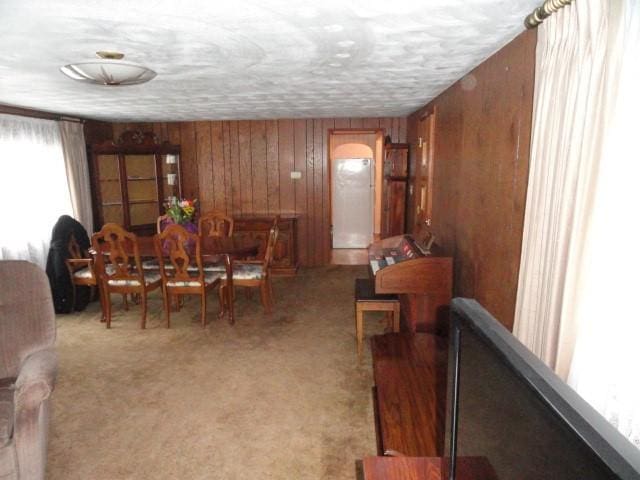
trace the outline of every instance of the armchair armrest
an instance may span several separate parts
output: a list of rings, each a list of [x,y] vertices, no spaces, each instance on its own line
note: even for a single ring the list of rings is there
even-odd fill
[[[67,259],[66,262],[69,268],[73,271],[75,271],[85,267],[87,267],[91,268],[93,264],[93,259],[88,258],[85,258],[81,259]]]
[[[41,403],[48,398],[53,390],[57,373],[57,356],[53,348],[47,348],[35,352],[26,357],[23,361],[15,384],[15,402],[16,414],[22,411],[38,408]]]

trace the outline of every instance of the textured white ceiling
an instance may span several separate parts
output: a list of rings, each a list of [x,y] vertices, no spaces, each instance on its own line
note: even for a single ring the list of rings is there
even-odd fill
[[[524,18],[541,0],[323,0],[307,1],[265,0],[205,1],[135,0],[0,0],[0,103],[114,121],[281,118],[285,117],[392,116],[407,114],[419,108],[522,31]],[[59,71],[59,66],[93,58],[98,50],[113,50],[125,53],[125,60],[139,62],[155,70],[158,76],[149,83],[133,86],[111,87],[85,84],[69,79]]]

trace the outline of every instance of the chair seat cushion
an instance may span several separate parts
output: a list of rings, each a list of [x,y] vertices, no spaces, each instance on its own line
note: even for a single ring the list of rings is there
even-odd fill
[[[14,420],[14,387],[8,382],[4,382],[4,380],[0,380],[0,448],[1,448],[10,443],[13,434]]]
[[[394,294],[379,294],[375,293],[375,284],[373,279],[356,279],[355,284],[355,299],[359,302],[364,302],[368,301],[373,302],[393,302],[398,301],[398,296]]]
[[[93,278],[93,274],[90,268],[89,267],[85,267],[79,270],[78,270],[73,273],[74,278],[81,279],[88,279],[86,280]]]
[[[160,266],[158,260],[147,260],[142,262],[142,269],[145,270],[159,270]],[[168,265],[165,265],[165,268],[168,268]]]
[[[263,275],[262,269],[262,265],[256,264],[234,264],[233,269],[233,280],[258,280],[262,279]],[[222,276],[223,279],[226,279],[226,272]]]
[[[225,264],[222,262],[217,262],[215,263],[208,263],[203,266],[204,270],[207,272],[225,272],[226,270]]]
[[[110,279],[106,282],[111,286],[141,286],[139,280],[135,279]],[[150,271],[144,271],[144,281],[147,286],[151,284],[159,281],[161,277],[158,272]]]
[[[189,281],[185,281],[167,280],[167,287],[197,287],[201,286],[200,281],[196,279]],[[220,278],[222,278],[222,274],[219,272],[205,272],[204,281],[206,286],[210,285]]]

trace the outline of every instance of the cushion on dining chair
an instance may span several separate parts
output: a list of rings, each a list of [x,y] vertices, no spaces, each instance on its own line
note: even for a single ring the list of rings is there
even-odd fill
[[[167,282],[167,286],[172,287],[197,287],[201,286],[200,281],[194,278],[194,280],[187,281],[169,280]],[[204,276],[205,285],[210,285],[223,276],[218,272],[207,272]]]
[[[110,279],[106,282],[111,286],[140,286],[139,280],[135,279]],[[149,285],[158,281],[162,278],[159,273],[151,271],[144,271],[144,277],[145,285]]]
[[[142,262],[142,269],[145,270],[158,270],[160,267],[158,260],[147,260]],[[168,265],[165,265],[165,268],[168,268]]]
[[[74,272],[73,275],[75,278],[82,279],[89,279],[93,278],[93,274],[90,268],[89,267],[85,267],[81,269]]]
[[[225,264],[222,262],[214,262],[210,263],[206,263],[203,267],[206,272],[225,272],[226,270]]]
[[[262,268],[262,264],[234,264],[233,269],[233,280],[257,280],[261,279],[263,275]],[[221,278],[226,279],[226,273],[224,273]]]

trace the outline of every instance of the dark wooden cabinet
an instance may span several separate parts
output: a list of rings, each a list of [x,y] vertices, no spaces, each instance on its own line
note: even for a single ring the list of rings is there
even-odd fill
[[[271,269],[271,273],[275,275],[295,275],[298,268],[298,261],[296,248],[297,230],[297,216],[293,215],[281,215],[279,223],[279,234],[274,251],[274,256]],[[259,251],[259,256],[263,255],[265,250],[269,231],[272,225],[274,217],[263,215],[240,215],[234,217],[234,236],[245,237],[259,240],[261,244]]]
[[[181,197],[180,146],[167,143],[159,143],[154,134],[135,131],[126,131],[115,141],[108,141],[90,146],[93,200],[96,230],[109,222],[116,223],[137,234],[155,234],[157,217],[164,212],[164,204],[170,196]]]
[[[394,236],[405,233],[406,202],[407,196],[408,168],[408,156],[409,148],[408,144],[402,144],[386,143],[384,151],[384,171],[383,194],[383,233],[385,237]]]

